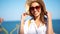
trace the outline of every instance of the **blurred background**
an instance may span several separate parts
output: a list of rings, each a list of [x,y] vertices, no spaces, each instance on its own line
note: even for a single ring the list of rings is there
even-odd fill
[[[19,29],[21,17],[21,14],[26,11],[25,8],[25,4],[26,0],[0,0],[0,18],[2,18],[2,22],[0,22],[0,34],[18,34],[19,33]],[[56,34],[60,34],[60,0],[43,0],[46,6],[46,9],[50,12],[52,13],[52,19],[53,29]],[[27,20],[29,18],[28,16]]]

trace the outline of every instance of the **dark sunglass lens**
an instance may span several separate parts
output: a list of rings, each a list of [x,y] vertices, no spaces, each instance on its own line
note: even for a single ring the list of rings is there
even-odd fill
[[[34,7],[30,7],[30,10],[34,10]]]
[[[36,6],[36,9],[40,9],[40,6]]]

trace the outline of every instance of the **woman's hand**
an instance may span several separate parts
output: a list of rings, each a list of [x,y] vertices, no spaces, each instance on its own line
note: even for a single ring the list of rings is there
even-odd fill
[[[51,12],[47,12],[47,15],[48,19],[52,19],[52,13]]]
[[[29,15],[27,13],[23,13],[21,19],[24,20],[25,20],[25,18]]]

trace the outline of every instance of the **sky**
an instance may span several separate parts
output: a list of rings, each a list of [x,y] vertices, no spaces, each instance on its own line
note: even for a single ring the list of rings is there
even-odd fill
[[[0,0],[0,18],[2,18],[6,21],[12,21],[13,19],[13,21],[17,20],[21,20],[21,16],[24,11],[25,13],[25,4],[26,0]],[[60,0],[44,0],[45,6],[46,4],[46,9],[50,12],[52,13],[52,19],[60,19]]]

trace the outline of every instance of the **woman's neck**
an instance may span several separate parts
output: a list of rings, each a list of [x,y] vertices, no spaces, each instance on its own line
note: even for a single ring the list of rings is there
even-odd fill
[[[36,16],[38,17],[34,17],[35,22],[36,21],[40,21],[40,16]]]
[[[37,26],[38,28],[41,22],[40,19],[40,16],[39,16],[35,18],[35,22]]]

